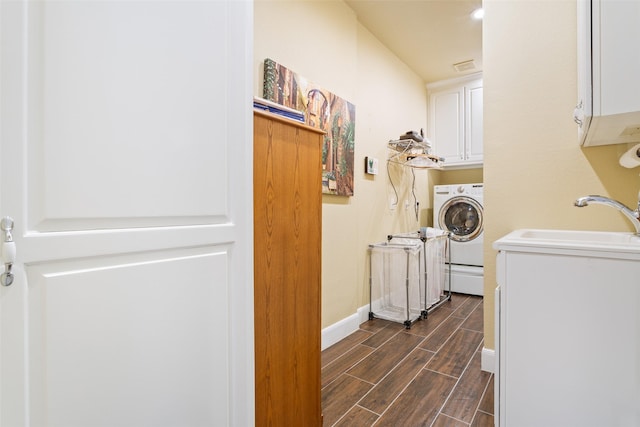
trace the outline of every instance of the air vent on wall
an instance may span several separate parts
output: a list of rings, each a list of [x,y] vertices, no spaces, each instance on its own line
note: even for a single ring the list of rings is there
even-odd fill
[[[460,63],[453,64],[453,66],[457,72],[462,72],[472,70],[476,68],[476,66],[474,60],[467,60],[469,61],[458,62]]]

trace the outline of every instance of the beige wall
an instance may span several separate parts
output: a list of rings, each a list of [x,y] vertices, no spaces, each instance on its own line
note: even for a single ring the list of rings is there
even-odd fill
[[[576,127],[571,118],[577,97],[576,2],[571,0],[541,1],[518,1],[484,0],[485,14],[483,35],[484,75],[484,110],[485,252],[485,347],[494,348],[493,316],[495,279],[495,253],[491,244],[503,235],[520,228],[611,230],[627,231],[632,229],[620,214],[607,207],[597,206],[578,209],[572,206],[578,196],[590,194],[603,194],[617,199],[629,206],[635,206],[639,185],[638,170],[629,170],[618,166],[617,159],[627,149],[625,145],[583,149],[578,146]],[[544,316],[544,307],[540,307],[540,314]]]
[[[413,178],[409,169],[394,166],[390,171],[399,194],[398,208],[391,210],[389,200],[395,198],[386,170],[387,142],[408,130],[426,129],[426,87],[421,79],[358,23],[354,13],[345,3],[333,1],[258,1],[254,8],[254,95],[262,96],[262,65],[265,58],[270,58],[356,105],[356,123],[354,197],[323,196],[322,325],[326,327],[356,313],[358,308],[368,304],[367,244],[384,240],[388,234],[417,230],[422,223],[416,221],[413,209],[404,209],[405,199],[413,205],[411,190]],[[419,216],[423,222],[431,207],[427,171],[416,170],[416,193],[421,209]],[[380,164],[379,174],[373,177],[364,173],[364,156],[378,157]]]

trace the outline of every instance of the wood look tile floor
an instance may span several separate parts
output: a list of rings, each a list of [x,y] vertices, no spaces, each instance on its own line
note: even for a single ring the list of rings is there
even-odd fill
[[[402,324],[378,319],[374,319],[361,324],[359,330],[322,352],[322,406],[325,426],[400,426],[404,427],[423,426],[444,427],[493,426],[493,374],[481,371],[480,358],[483,341],[483,306],[481,297],[453,294],[452,299],[431,312],[425,320],[416,321],[407,331]]]

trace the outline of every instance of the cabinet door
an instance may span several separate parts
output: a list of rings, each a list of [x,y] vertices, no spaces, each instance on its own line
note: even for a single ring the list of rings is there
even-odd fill
[[[465,151],[465,160],[470,161],[482,161],[483,157],[483,94],[482,79],[471,83],[465,87]]]
[[[464,160],[464,127],[463,122],[464,106],[464,91],[463,87],[456,87],[448,89],[444,89],[440,91],[432,93],[430,97],[431,130],[430,137],[434,145],[434,150],[435,154],[445,159],[445,166],[449,163],[458,163]]]
[[[637,49],[640,42],[640,2],[634,1],[593,1],[593,21],[599,25],[592,24],[593,32],[592,44],[594,49],[593,80],[594,87],[593,100],[594,115],[609,115],[640,111],[640,80],[638,76],[640,72],[640,57],[637,53]],[[599,57],[599,65],[595,62]]]
[[[574,117],[579,126],[579,140],[583,146],[592,146],[625,143],[636,143],[640,141],[640,99],[637,95],[640,91],[640,57],[635,53],[640,42],[640,2],[616,0],[580,0],[578,4],[578,102]]]
[[[321,151],[322,135],[320,131],[257,111],[254,116],[254,314],[255,336],[255,425],[321,427],[321,363],[320,359],[321,333],[320,315],[321,299],[321,220],[322,208],[321,183]]]
[[[640,370],[640,318],[637,313],[640,296],[637,280],[640,270],[637,260],[618,258],[604,252],[567,255],[550,249],[531,248],[531,252],[523,252],[519,249],[505,252],[502,265],[497,264],[501,295],[501,331],[498,339],[500,351],[500,400],[499,419],[501,427],[524,426],[574,426],[587,427],[640,425],[638,374]],[[623,298],[602,298],[606,293]],[[610,280],[614,270],[616,280]],[[532,412],[532,401],[536,408]]]
[[[577,26],[578,32],[577,36],[578,40],[577,52],[578,66],[578,97],[574,114],[574,120],[578,127],[578,135],[581,146],[584,143],[591,123],[592,114],[592,72],[591,68],[592,58],[592,48],[591,39],[592,35],[591,20],[591,6],[589,0],[580,0],[577,4]]]

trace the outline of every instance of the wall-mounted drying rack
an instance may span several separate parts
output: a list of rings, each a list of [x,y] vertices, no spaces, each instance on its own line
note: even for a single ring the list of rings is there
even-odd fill
[[[404,166],[415,168],[442,168],[443,159],[437,156],[428,153],[432,145],[427,141],[418,141],[411,139],[401,139],[399,140],[390,140],[387,147],[392,151],[387,160],[388,162],[400,164]]]

